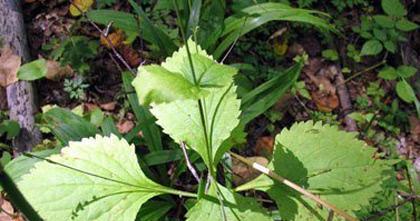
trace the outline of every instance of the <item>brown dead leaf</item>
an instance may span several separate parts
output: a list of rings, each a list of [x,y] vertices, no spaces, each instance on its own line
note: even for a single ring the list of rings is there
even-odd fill
[[[112,48],[112,46],[116,48],[117,48],[121,45],[124,40],[125,37],[123,31],[121,30],[117,30],[117,31],[112,33],[107,36],[108,40],[104,37],[101,34],[100,41],[101,45],[103,45],[108,48]],[[110,43],[108,41],[109,39]]]
[[[116,126],[118,130],[121,134],[125,134],[131,131],[134,127],[134,122],[130,120],[123,119],[119,121]]]
[[[141,62],[141,58],[139,53],[135,50],[129,46],[125,45],[124,44],[121,48],[121,53],[124,58],[128,63],[131,67],[135,67],[139,66]]]
[[[410,116],[409,119],[410,127],[410,131],[411,137],[415,143],[420,143],[420,119],[414,116]]]
[[[20,67],[21,63],[21,57],[15,54],[14,53],[11,49],[7,47],[8,48],[4,48],[1,50],[0,63],[0,86],[5,87],[9,85],[18,81],[17,77],[17,73]]]
[[[6,200],[2,197],[0,197],[0,221],[24,221],[24,219],[20,214],[16,212],[10,202]]]
[[[83,103],[83,109],[85,113],[88,113],[94,110],[95,109],[99,107],[95,104],[93,103]]]
[[[304,72],[308,77],[311,83],[316,86],[316,89],[311,91],[311,96],[317,107],[321,111],[326,112],[330,112],[337,108],[340,103],[339,99],[337,95],[337,91],[335,86],[332,82],[332,80],[334,73],[332,73],[332,69],[328,67],[322,67],[322,65],[318,59],[311,59],[308,66],[304,70]]]
[[[118,102],[114,101],[112,102],[101,104],[100,105],[101,108],[106,111],[111,111],[115,110],[115,108],[117,103]]]
[[[273,151],[274,143],[274,138],[270,136],[265,136],[263,137],[259,137],[256,143],[256,153],[261,156],[268,156],[272,155]]]
[[[53,60],[47,60],[47,71],[46,78],[52,80],[56,80],[56,81],[64,78],[73,75],[73,71],[71,67],[68,65],[63,67],[57,62]]]
[[[237,186],[252,180],[253,179],[257,177],[260,173],[257,171],[249,167],[245,164],[234,158],[232,160],[233,181],[233,183]],[[260,164],[264,166],[268,165],[269,161],[266,158],[258,156],[254,156],[256,157],[245,157],[249,160]]]

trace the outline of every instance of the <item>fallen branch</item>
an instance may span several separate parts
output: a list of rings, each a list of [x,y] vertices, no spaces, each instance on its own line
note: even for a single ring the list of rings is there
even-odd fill
[[[257,163],[249,160],[237,154],[230,151],[229,152],[230,154],[237,159],[242,162],[246,164],[250,167],[264,174],[281,183],[286,185],[302,194],[310,199],[323,206],[333,211],[344,218],[349,221],[357,221],[357,219],[348,214],[342,210],[331,204],[321,199],[312,193],[303,188],[296,184],[282,177],[263,165]]]

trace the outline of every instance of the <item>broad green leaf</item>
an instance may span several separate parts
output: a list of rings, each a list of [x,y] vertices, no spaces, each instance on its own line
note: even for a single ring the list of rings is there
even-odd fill
[[[82,138],[94,136],[97,132],[95,125],[94,125],[87,121],[83,118],[73,113],[69,110],[62,108],[53,108],[48,111],[42,115],[43,120],[45,124],[52,132],[55,136],[63,145],[67,145],[69,141],[78,141],[82,139]]]
[[[155,201],[151,200],[143,204],[143,205],[137,215],[137,217],[136,221],[157,221],[164,220],[163,216],[173,207],[175,206],[174,203],[169,202],[165,201]]]
[[[30,81],[39,79],[46,76],[47,72],[47,67],[46,60],[44,59],[39,59],[23,65],[22,65],[17,73],[18,79]]]
[[[397,46],[395,42],[390,40],[386,41],[383,43],[386,50],[390,52],[395,53],[397,49]]]
[[[110,136],[112,134],[116,135],[117,137],[121,138],[121,135],[118,130],[116,126],[116,124],[112,118],[113,117],[106,117],[103,121],[101,125],[102,135],[106,136]]]
[[[146,177],[137,163],[137,158],[133,146],[113,135],[109,137],[103,137],[98,135],[94,138],[85,138],[79,142],[70,142],[68,147],[63,148],[59,154],[48,157],[49,161],[43,161],[36,164],[29,174],[23,176],[18,186],[26,198],[40,215],[46,220],[134,220],[138,211],[142,204],[152,197],[173,191],[171,189],[155,183]]]
[[[161,133],[158,127],[155,123],[156,120],[147,108],[139,104],[137,94],[133,93],[134,89],[131,84],[135,77],[129,72],[123,72],[122,75],[124,89],[127,94],[127,98],[139,124],[145,140],[151,152],[163,149],[162,144]]]
[[[322,51],[322,57],[323,57],[331,61],[337,61],[339,59],[337,51],[332,49],[327,49]]]
[[[105,115],[104,114],[101,109],[97,107],[97,108],[94,109],[90,114],[90,122],[97,127],[101,126],[104,120]]]
[[[393,28],[395,24],[395,22],[391,17],[384,15],[377,15],[373,16],[374,21],[378,24],[384,28]]]
[[[141,88],[142,92],[138,94],[139,100],[141,104],[148,105],[152,102],[158,104],[163,103],[167,103],[175,100],[184,99],[198,99],[205,94],[205,91],[201,90],[192,83],[180,75],[169,71],[161,66],[155,65],[150,65],[146,66],[139,67],[139,72],[143,78],[138,78],[133,81],[133,86],[136,88]]]
[[[10,161],[5,167],[4,166],[6,172],[11,176],[12,180],[16,183],[20,181],[23,175],[29,173],[30,169],[32,169],[35,163],[42,161],[38,158],[33,158],[22,155]],[[55,148],[41,151],[31,152],[31,154],[40,157],[44,158],[50,156],[50,155],[59,153],[61,148],[57,147]]]
[[[294,8],[282,3],[262,3],[260,4],[256,4],[242,10],[241,13],[232,15],[225,20],[223,33],[221,34],[222,42],[218,45],[213,54],[216,59],[220,58],[224,52],[236,39],[261,26],[272,21],[286,21],[306,23],[325,30],[331,31],[335,31],[334,27],[328,23],[328,21],[320,16],[318,15],[326,15],[318,11]]]
[[[0,135],[1,137],[4,133],[5,134],[7,135],[7,139],[11,139],[15,137],[19,134],[20,130],[20,126],[19,123],[13,120],[5,120],[0,123]]]
[[[375,158],[375,150],[355,138],[356,134],[342,131],[335,127],[309,121],[295,124],[289,129],[284,129],[277,137],[272,161],[268,167],[280,175],[317,195],[322,199],[351,214],[369,203],[369,199],[373,197],[381,188],[382,181],[389,177],[389,163]],[[275,200],[283,220],[325,220],[328,215],[327,208],[321,208],[308,198],[302,196],[290,188],[274,181],[263,175],[236,189],[241,190],[253,188],[265,191]]]
[[[410,21],[405,18],[403,18],[398,21],[397,20],[396,27],[396,28],[402,31],[409,32],[407,31],[412,31],[418,28],[420,26],[415,23]]]
[[[390,66],[388,66],[386,67],[379,71],[379,72],[378,76],[383,79],[388,80],[395,80],[398,76],[397,72],[395,68]]]
[[[408,78],[414,75],[417,71],[417,69],[415,67],[406,65],[402,65],[401,67],[400,65],[396,71],[398,75],[399,76],[403,78]]]
[[[367,55],[376,55],[380,53],[383,49],[382,43],[380,41],[376,40],[370,40],[366,42],[365,42],[363,46],[362,45],[361,54],[362,56]]]
[[[399,1],[401,0],[382,0],[381,3],[382,8],[386,14],[393,16],[400,17],[404,16],[407,12],[404,7],[404,5]]]
[[[241,102],[237,99],[236,90],[236,86],[233,85],[233,76],[238,72],[234,68],[220,64],[213,60],[200,46],[196,45],[193,41],[189,40],[188,42],[191,53],[191,58],[195,74],[195,79],[190,65],[186,49],[186,46],[182,47],[169,58],[160,66],[152,65],[141,67],[139,76],[134,80],[133,84],[139,97],[140,103],[152,103],[151,113],[158,119],[157,123],[163,128],[164,132],[171,136],[177,143],[184,142],[191,148],[198,152],[209,167],[212,163],[214,158],[222,142],[229,137],[231,132],[239,123],[238,119],[240,112],[239,107]],[[168,85],[167,89],[156,93],[150,96],[150,92],[162,89],[162,85]],[[158,81],[154,80],[155,76],[164,76]],[[194,90],[184,89],[192,85]],[[180,82],[177,86],[175,82]]]
[[[242,196],[216,183],[211,183],[209,191],[209,195],[204,196],[190,209],[186,215],[187,217],[187,221],[201,221],[205,220],[220,221],[272,221],[271,217],[267,213],[263,207],[254,199]]]
[[[381,29],[375,28],[373,29],[373,33],[376,39],[380,40],[381,42],[385,42],[387,40],[387,36],[385,31]]]
[[[416,96],[413,89],[410,85],[406,80],[403,79],[397,83],[396,88],[397,95],[403,100],[408,103],[411,103],[416,100]]]

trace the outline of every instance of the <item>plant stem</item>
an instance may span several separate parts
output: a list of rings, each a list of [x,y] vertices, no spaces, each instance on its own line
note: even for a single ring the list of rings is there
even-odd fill
[[[213,170],[212,159],[212,149],[209,140],[208,136],[207,125],[205,115],[205,108],[203,104],[203,100],[199,98],[198,103],[199,109],[201,122],[203,127],[203,130],[206,146],[208,158],[209,170],[212,175],[215,175]],[[178,4],[177,6],[176,0],[172,0],[175,7],[177,18],[178,24],[180,29],[181,35],[185,44],[189,62],[193,77],[194,84],[199,87],[199,82],[197,82],[197,78],[195,72],[194,66],[192,60],[190,48],[184,32],[184,28],[182,22],[180,18]]]
[[[256,170],[268,176],[277,181],[286,185],[295,190],[314,201],[329,209],[334,211],[337,214],[349,221],[357,221],[357,219],[348,214],[342,210],[341,210],[335,206],[323,200],[296,184],[282,177],[266,167],[262,166],[262,165],[255,162],[249,160],[237,154],[230,151],[229,152],[232,156]]]
[[[192,165],[190,161],[186,150],[185,143],[183,142],[181,142],[180,145],[184,155],[185,161],[186,159],[187,166],[190,171],[198,183],[200,183],[200,179],[195,169]]]
[[[346,84],[346,83],[362,74],[369,71],[374,69],[386,63],[386,60],[382,60],[382,61],[367,68],[363,70],[358,72],[346,79],[344,81],[342,84]],[[339,86],[338,84],[337,86]]]

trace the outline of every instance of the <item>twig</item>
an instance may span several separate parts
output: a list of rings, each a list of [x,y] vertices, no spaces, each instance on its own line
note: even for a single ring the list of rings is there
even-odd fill
[[[190,171],[198,183],[200,183],[200,179],[195,169],[191,163],[188,156],[186,149],[185,144],[184,142],[181,142],[180,145],[184,155],[184,157],[186,161],[187,166]]]
[[[379,211],[367,217],[362,219],[363,221],[376,220],[378,220],[376,219],[383,216],[387,213],[402,206],[408,202],[415,202],[413,201],[417,198],[414,196],[409,196],[401,202],[395,205],[393,205],[389,207]]]
[[[104,30],[106,31],[103,30],[90,19],[88,17],[84,11],[76,4],[71,0],[70,0],[71,4],[72,5],[76,8],[89,23],[94,27],[107,42],[113,52],[118,59],[128,70],[134,74],[136,74],[136,72],[132,69],[128,63],[121,55],[116,49],[111,40],[108,38],[107,33],[108,31]],[[109,29],[109,27],[106,28]]]
[[[230,151],[229,152],[232,156],[256,170],[270,177],[275,180],[279,181],[279,182],[284,184],[295,190],[312,200],[331,210],[332,210],[337,214],[349,221],[357,221],[357,219],[348,214],[342,210],[331,204],[323,200],[296,184],[282,177],[266,167],[262,166],[262,165],[255,162],[249,160],[237,154]]]
[[[248,14],[245,18],[240,30],[240,33],[239,31],[238,35],[233,43],[229,48],[228,50],[220,62],[220,63],[224,63],[224,62],[232,51],[237,42],[239,38],[242,34],[243,28],[245,25],[249,15]]]
[[[348,78],[341,83],[340,85],[342,84],[346,84],[346,83],[362,74],[369,71],[374,69],[386,63],[386,60],[382,60],[382,61],[361,71],[358,72]],[[337,86],[339,86],[338,84]]]
[[[344,119],[345,125],[345,129],[348,131],[356,131],[357,127],[356,122],[352,118],[348,116],[348,114],[352,109],[352,105],[348,89],[345,84],[344,77],[341,70],[338,66],[334,65],[333,65],[329,67],[329,70],[336,75],[336,79],[335,82],[337,90],[337,93],[339,97],[340,103],[342,110],[342,115]]]

